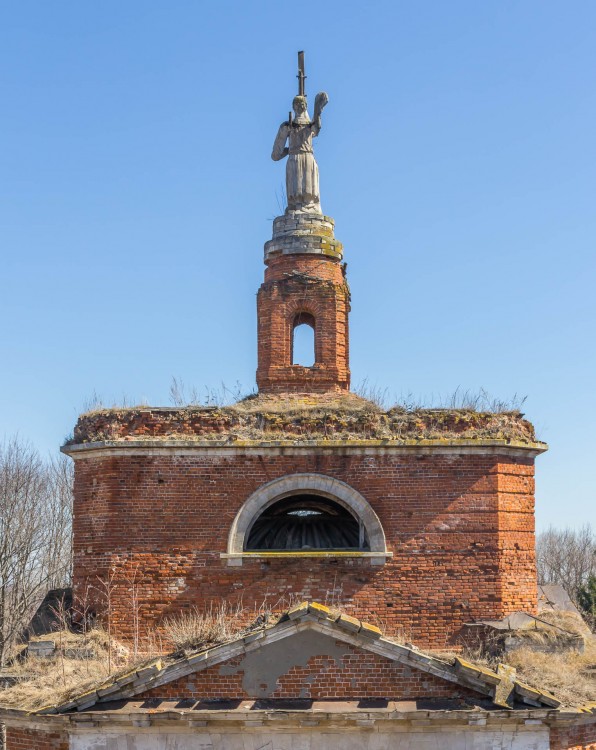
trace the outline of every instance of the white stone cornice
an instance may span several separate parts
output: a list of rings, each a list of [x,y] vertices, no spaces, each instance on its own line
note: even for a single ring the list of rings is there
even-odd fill
[[[244,440],[230,441],[180,440],[159,438],[150,440],[118,440],[63,445],[61,451],[74,459],[93,457],[98,458],[127,455],[225,456],[260,455],[323,455],[327,454],[383,456],[390,455],[459,455],[480,454],[532,458],[548,450],[548,444],[541,442],[508,441],[503,439],[417,440],[398,441],[394,440],[354,440],[272,441]]]

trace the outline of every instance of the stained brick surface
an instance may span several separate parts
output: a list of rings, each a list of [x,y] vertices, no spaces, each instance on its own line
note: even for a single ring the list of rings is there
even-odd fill
[[[119,635],[132,635],[134,598],[138,597],[141,626],[158,626],[164,615],[194,606],[207,608],[221,597],[249,608],[308,599],[337,604],[349,613],[379,624],[385,632],[404,635],[419,645],[441,647],[455,640],[463,623],[484,618],[499,618],[517,610],[535,611],[536,587],[534,543],[533,459],[473,454],[394,455],[325,453],[316,448],[301,456],[255,450],[229,456],[201,451],[194,455],[118,455],[101,458],[85,457],[76,461],[74,537],[74,585],[80,599],[97,597],[98,579],[108,580],[112,568],[111,617]],[[283,558],[245,560],[241,567],[229,567],[219,554],[226,551],[230,526],[241,505],[261,485],[283,475],[311,471],[340,479],[361,492],[380,518],[392,556],[383,566],[373,566],[368,559]]]
[[[329,655],[313,656],[305,666],[294,666],[279,678],[275,689],[267,698],[303,698],[316,700],[339,699],[385,698],[391,700],[407,700],[421,698],[470,698],[478,700],[481,696],[471,691],[421,671],[391,661],[378,655],[366,652],[338,643],[344,652],[339,662]],[[246,691],[243,685],[242,657],[238,657],[205,670],[143,693],[142,698],[182,699],[189,698],[237,698],[242,699],[259,697]]]

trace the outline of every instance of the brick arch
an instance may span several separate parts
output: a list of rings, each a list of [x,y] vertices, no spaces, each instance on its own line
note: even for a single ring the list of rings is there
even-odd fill
[[[301,309],[294,313],[290,318],[293,329],[302,324],[309,325],[313,330],[316,326],[316,322],[317,316],[306,309]]]
[[[301,473],[284,476],[271,481],[258,488],[244,503],[238,512],[231,526],[228,541],[227,554],[243,554],[245,543],[253,523],[267,507],[284,498],[296,494],[312,494],[322,496],[334,501],[351,511],[363,524],[366,530],[371,553],[386,554],[386,543],[384,531],[377,515],[366,499],[356,490],[344,482],[325,475],[313,473]]]
[[[311,314],[315,319],[323,313],[323,308],[317,299],[306,295],[304,297],[288,301],[286,309],[289,318],[291,318],[298,314],[303,313]]]
[[[315,337],[320,324],[321,317],[324,317],[321,306],[316,299],[305,299],[301,300],[294,300],[289,302],[286,311],[286,321],[290,328],[290,335],[292,335],[297,325],[297,321],[302,317],[304,318],[301,322],[311,326],[315,332]]]

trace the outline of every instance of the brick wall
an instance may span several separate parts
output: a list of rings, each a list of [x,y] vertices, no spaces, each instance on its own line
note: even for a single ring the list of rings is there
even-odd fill
[[[258,332],[258,358],[257,381],[260,392],[300,391],[320,392],[348,390],[350,382],[349,364],[348,317],[350,306],[350,294],[342,266],[338,260],[319,255],[284,255],[270,260],[265,275],[265,280],[258,293],[257,300]],[[292,345],[294,326],[304,320],[312,324],[315,334],[315,364],[312,368],[292,364]]]
[[[266,697],[283,699],[298,698],[317,700],[333,699],[346,700],[368,698],[384,698],[390,700],[413,700],[419,698],[479,698],[478,694],[423,672],[389,660],[376,654],[361,651],[337,641],[336,645],[344,650],[340,665],[332,656],[321,655],[311,657],[306,665],[293,667],[278,679],[276,689]],[[245,657],[241,656],[149,691],[136,698],[184,699],[189,698],[230,698],[245,699],[259,697],[246,692],[243,686],[244,672],[240,669],[234,673]]]
[[[12,727],[6,727],[6,750],[69,750],[69,740],[66,734],[50,731],[45,731]]]
[[[592,720],[586,723],[579,723],[574,726],[562,727],[552,727],[550,731],[550,746],[551,750],[596,750],[596,721]]]
[[[305,598],[335,604],[360,618],[378,623],[385,632],[404,635],[421,646],[442,647],[456,639],[463,623],[483,618],[500,618],[516,610],[536,610],[533,496],[533,459],[479,454],[383,455],[382,451],[348,455],[314,449],[296,456],[287,451],[255,451],[227,456],[203,451],[193,455],[117,455],[101,458],[83,457],[76,461],[74,537],[74,586],[78,597],[95,599],[93,606],[99,609],[98,577],[107,581],[112,567],[111,619],[119,635],[132,635],[132,601],[138,597],[142,625],[153,629],[165,615],[195,606],[206,608],[222,597],[251,609],[265,602],[282,606]],[[393,557],[379,567],[364,559],[277,558],[244,561],[242,567],[229,567],[219,554],[226,551],[229,527],[245,499],[264,483],[281,476],[301,472],[315,472],[338,478],[361,492],[379,516]]]

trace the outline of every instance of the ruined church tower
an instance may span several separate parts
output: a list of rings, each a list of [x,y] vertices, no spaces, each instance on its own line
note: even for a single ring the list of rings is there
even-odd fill
[[[466,629],[484,619],[498,619],[518,610],[535,612],[537,595],[534,541],[534,458],[547,448],[535,439],[533,427],[519,412],[494,413],[469,410],[384,408],[350,392],[348,317],[351,303],[341,245],[334,237],[334,221],[322,212],[313,140],[320,135],[327,94],[318,93],[310,115],[305,92],[303,62],[299,71],[299,90],[288,119],[280,124],[271,157],[285,162],[288,209],[274,220],[272,237],[264,244],[265,279],[258,293],[258,394],[226,407],[144,407],[100,410],[81,415],[64,452],[75,460],[74,555],[74,593],[80,611],[111,618],[113,631],[124,636],[159,630],[167,616],[195,608],[206,610],[223,600],[252,613],[308,600],[332,604],[357,617],[382,623],[384,632],[405,634],[420,647],[441,647],[457,643]],[[297,365],[293,350],[296,329],[306,324],[314,331],[314,364]]]

